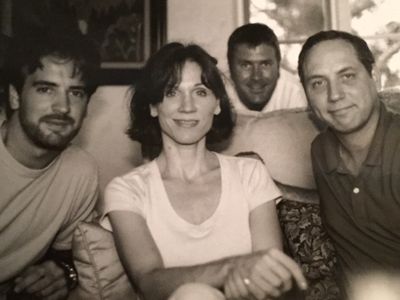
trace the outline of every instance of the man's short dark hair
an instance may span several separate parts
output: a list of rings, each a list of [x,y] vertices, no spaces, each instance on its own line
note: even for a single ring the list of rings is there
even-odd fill
[[[21,92],[27,76],[33,73],[39,68],[43,67],[41,61],[45,56],[53,56],[60,59],[74,62],[74,75],[79,74],[84,82],[89,97],[94,93],[97,87],[100,58],[98,50],[93,41],[87,37],[77,32],[61,32],[55,31],[53,32],[43,32],[39,35],[17,37],[12,40],[8,49],[7,55],[4,68],[7,75],[8,83],[14,86],[19,95]],[[6,101],[6,110],[8,117],[11,113],[8,101]]]
[[[5,63],[7,50],[10,42],[10,38],[7,36],[0,33],[0,111],[4,109],[5,108],[5,104],[8,100],[8,82],[7,78],[6,73],[4,70],[4,65]]]
[[[252,23],[250,24],[246,24],[237,28],[233,32],[230,36],[228,42],[228,52],[227,54],[229,67],[231,68],[233,61],[234,52],[237,46],[243,44],[247,45],[251,47],[256,47],[262,44],[265,44],[274,48],[277,60],[279,65],[281,58],[281,54],[278,39],[274,32],[271,28],[264,24],[258,23]]]
[[[305,85],[305,82],[303,66],[308,54],[313,47],[319,43],[330,40],[337,40],[337,39],[345,41],[352,45],[354,49],[359,60],[365,68],[367,70],[368,74],[372,76],[372,71],[375,60],[373,55],[366,42],[361,38],[355,35],[351,34],[347,32],[334,30],[327,31],[321,31],[309,37],[304,44],[299,55],[298,62],[298,73],[303,86]]]
[[[214,116],[211,130],[206,134],[206,142],[208,146],[221,141],[229,136],[232,130],[233,126],[230,103],[221,76],[217,67],[217,60],[211,56],[203,49],[197,45],[185,45],[178,43],[170,43],[163,47],[149,59],[138,82],[135,86],[131,102],[130,117],[131,115],[131,124],[128,134],[132,140],[141,142],[143,156],[152,159],[158,156],[161,152],[162,146],[161,130],[158,119],[151,116],[150,111],[150,105],[155,105],[162,102],[164,98],[165,92],[179,84],[183,67],[186,61],[192,61],[196,63],[200,66],[202,71],[201,78],[202,83],[213,92],[215,96],[220,102],[221,113]]]

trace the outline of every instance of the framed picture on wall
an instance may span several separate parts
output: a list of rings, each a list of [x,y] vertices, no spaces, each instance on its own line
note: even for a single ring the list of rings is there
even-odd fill
[[[100,82],[105,85],[130,84],[134,82],[149,56],[165,42],[166,28],[166,0],[39,0],[32,1],[20,0],[1,0],[1,7],[12,8],[7,11],[3,9],[2,18],[5,14],[8,20],[9,18],[12,26],[2,25],[4,27],[10,27],[11,35],[31,34],[35,30],[54,25],[75,28],[93,39],[99,48],[102,61],[102,67],[100,77]]]

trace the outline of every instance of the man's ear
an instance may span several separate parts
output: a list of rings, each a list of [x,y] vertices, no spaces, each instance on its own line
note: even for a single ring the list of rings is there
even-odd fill
[[[150,108],[150,115],[153,117],[158,117],[158,107],[155,105],[150,104],[149,106]]]
[[[375,66],[377,65],[373,65],[372,67],[371,74],[372,78],[374,81],[379,91],[381,88],[381,78],[379,69]]]
[[[16,89],[13,85],[10,85],[9,90],[9,100],[10,107],[12,110],[16,110],[19,109],[20,105],[20,97]]]

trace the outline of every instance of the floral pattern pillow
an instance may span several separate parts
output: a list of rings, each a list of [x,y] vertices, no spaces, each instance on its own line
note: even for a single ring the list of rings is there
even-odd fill
[[[279,220],[286,240],[286,246],[289,253],[301,266],[305,274],[309,284],[309,288],[305,294],[305,300],[334,300],[339,299],[339,290],[335,281],[334,271],[336,262],[335,250],[321,223],[319,204],[300,202],[287,199],[284,199],[277,204]]]

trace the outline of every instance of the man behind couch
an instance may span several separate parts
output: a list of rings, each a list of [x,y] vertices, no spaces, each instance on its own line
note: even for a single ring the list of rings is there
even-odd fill
[[[303,107],[307,107],[307,101],[303,90],[298,79],[288,71],[280,68],[281,54],[278,40],[273,30],[264,24],[258,23],[251,23],[239,27],[233,31],[229,38],[227,55],[230,75],[233,82],[234,90],[228,80],[227,85],[227,91],[231,99],[233,106],[238,114],[243,114],[253,116],[260,116],[261,114],[277,110]]]
[[[96,88],[94,79],[99,63],[98,53],[89,40],[77,33],[74,35],[59,33],[51,34],[43,33],[35,38],[21,39],[12,46],[6,62],[6,73],[11,85],[9,101],[7,105],[7,119],[1,126],[0,155],[0,299],[64,299],[76,282],[76,273],[72,265],[71,244],[73,231],[78,222],[90,219],[98,196],[97,169],[93,159],[89,155],[70,143],[80,129],[87,110],[88,100]]]
[[[391,274],[400,272],[400,233],[399,229],[400,193],[400,116],[389,113],[379,99],[374,79],[374,58],[365,41],[355,35],[338,31],[323,31],[312,36],[305,42],[299,57],[299,74],[311,107],[316,116],[327,124],[328,129],[317,137],[312,144],[312,157],[314,173],[321,199],[321,209],[322,219],[337,250],[339,264],[342,272],[340,278],[344,280],[345,287],[353,287],[353,279],[378,273]]]

